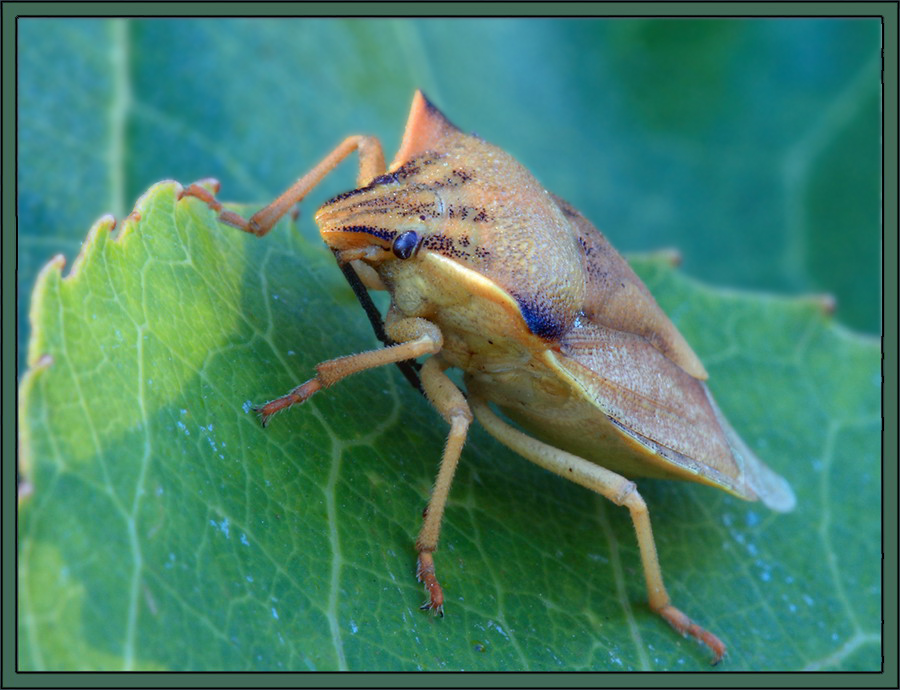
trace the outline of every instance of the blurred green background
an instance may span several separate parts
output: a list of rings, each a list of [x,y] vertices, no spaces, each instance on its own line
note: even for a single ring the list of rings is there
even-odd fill
[[[838,298],[837,318],[854,329],[876,334],[880,329],[880,25],[877,20],[483,19],[295,19],[19,20],[19,346],[27,340],[27,304],[35,273],[56,252],[73,259],[90,224],[104,212],[126,215],[143,189],[164,177],[186,182],[209,175],[221,179],[223,200],[266,203],[350,132],[380,135],[390,156],[399,142],[413,90],[419,86],[461,129],[474,131],[517,156],[550,189],[578,207],[625,253],[673,246],[683,252],[685,272],[712,284],[792,294],[827,291]],[[303,211],[303,229],[314,234],[310,217],[317,201],[354,184],[352,163],[317,191]]]

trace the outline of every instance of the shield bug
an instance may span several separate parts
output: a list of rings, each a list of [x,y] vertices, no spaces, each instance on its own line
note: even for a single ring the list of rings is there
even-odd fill
[[[523,166],[497,147],[459,130],[417,91],[400,149],[387,169],[379,140],[368,136],[350,136],[279,197],[248,220],[222,207],[206,189],[194,184],[183,192],[206,201],[225,223],[261,237],[351,152],[359,153],[358,187],[328,200],[315,215],[322,236],[347,274],[370,289],[388,291],[392,302],[384,320],[384,348],[340,357],[318,364],[315,377],[258,409],[264,424],[276,413],[359,371],[428,356],[419,372],[424,393],[451,427],[417,543],[417,574],[429,597],[423,607],[442,613],[444,602],[433,559],[451,481],[473,416],[502,444],[543,467],[600,494],[629,510],[636,531],[651,608],[680,632],[705,642],[720,661],[726,645],[672,605],[664,586],[647,507],[630,478],[647,477],[688,480],[717,487],[746,500],[760,500],[777,511],[789,511],[796,501],[787,482],[762,463],[732,429],[709,393],[704,366],[634,272],[598,230],[568,203],[545,190]],[[462,370],[466,395],[444,373],[451,366]],[[369,317],[380,327],[369,305]]]

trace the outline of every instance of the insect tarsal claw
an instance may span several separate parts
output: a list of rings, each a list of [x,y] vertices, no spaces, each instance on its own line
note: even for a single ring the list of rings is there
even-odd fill
[[[196,198],[207,204],[209,208],[215,211],[221,211],[222,207],[221,203],[214,196],[215,192],[202,185],[203,181],[193,183],[182,189],[178,196],[179,200],[187,196],[191,196]],[[218,192],[218,187],[213,188]]]
[[[431,612],[435,616],[443,618],[444,616],[444,608],[443,604],[434,605],[435,604],[430,597],[418,608],[423,611],[427,611]]]
[[[263,411],[263,406],[253,406],[248,409],[259,417],[261,425],[264,428],[268,425],[269,415],[266,415]]]
[[[727,649],[724,643],[715,635],[695,623],[681,611],[670,605],[666,605],[656,612],[683,636],[690,636],[704,644],[713,651],[714,655],[711,665],[717,665],[725,655]]]

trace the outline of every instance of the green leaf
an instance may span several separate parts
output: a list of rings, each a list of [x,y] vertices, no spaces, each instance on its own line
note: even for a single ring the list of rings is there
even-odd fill
[[[366,321],[324,244],[283,224],[262,241],[216,223],[214,213],[194,198],[176,201],[177,185],[165,182],[150,189],[136,206],[140,221],[126,220],[114,235],[108,219],[95,224],[68,276],[56,259],[41,272],[33,298],[29,369],[21,388],[21,446],[28,489],[19,513],[19,660],[22,669],[318,670],[708,670],[709,650],[679,636],[649,611],[632,527],[626,511],[517,457],[475,427],[467,444],[448,504],[437,565],[447,598],[446,617],[438,620],[418,610],[424,595],[414,576],[414,542],[447,429],[442,420],[391,366],[360,374],[277,417],[265,431],[249,408],[309,378],[317,361],[377,345]],[[794,513],[779,515],[704,486],[642,480],[669,591],[677,605],[722,637],[730,650],[720,670],[875,670],[880,666],[879,355],[877,343],[835,326],[815,301],[719,291],[697,285],[660,260],[640,259],[635,265],[707,365],[718,402],[746,441],[791,482],[799,501]]]
[[[142,191],[160,179],[220,178],[227,198],[266,203],[348,134],[360,132],[380,135],[389,154],[396,148],[413,89],[420,86],[464,130],[473,130],[517,156],[545,185],[584,212],[624,251],[646,251],[672,246],[683,252],[687,273],[712,283],[792,293],[831,292],[838,297],[837,319],[872,333],[880,331],[880,23],[878,19],[691,20],[637,19],[607,20],[436,20],[232,19],[120,20],[19,18],[18,60],[20,348],[27,342],[27,298],[38,270],[55,252],[75,256],[85,228],[106,212],[122,217]],[[352,186],[352,171],[340,171],[316,199]]]

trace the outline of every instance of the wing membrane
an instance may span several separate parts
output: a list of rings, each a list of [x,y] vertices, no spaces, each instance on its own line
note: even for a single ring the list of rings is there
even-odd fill
[[[561,343],[561,365],[569,371],[595,405],[624,431],[649,448],[693,474],[706,473],[706,467],[723,476],[715,483],[724,484],[741,495],[756,497],[741,485],[743,473],[734,456],[728,439],[711,404],[705,384],[689,374],[668,358],[641,336],[612,329],[585,321],[569,332]]]
[[[569,221],[577,234],[582,250],[584,268],[587,279],[587,286],[583,311],[587,319],[597,324],[619,331],[640,335],[668,358],[694,377],[705,380],[707,373],[699,359],[659,306],[645,285],[600,231],[575,209],[561,198],[554,196],[554,201]]]

